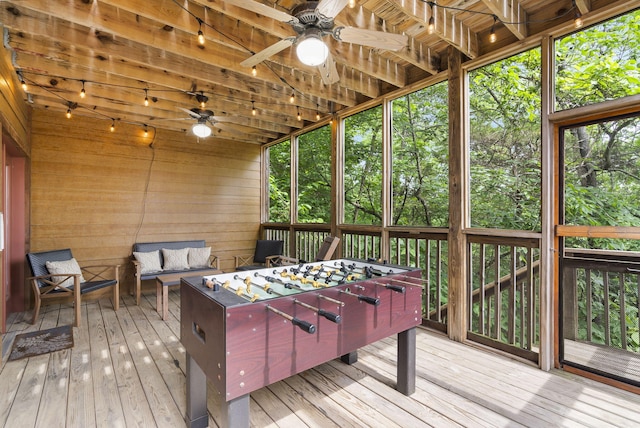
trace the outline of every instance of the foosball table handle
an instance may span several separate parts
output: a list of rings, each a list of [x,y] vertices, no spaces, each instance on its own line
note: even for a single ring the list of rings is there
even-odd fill
[[[315,325],[309,322],[293,317],[291,320],[292,324],[297,326],[304,331],[310,334],[311,334],[315,333],[316,329]]]

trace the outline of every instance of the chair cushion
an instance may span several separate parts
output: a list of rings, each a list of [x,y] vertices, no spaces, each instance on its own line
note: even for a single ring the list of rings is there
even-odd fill
[[[67,248],[67,249],[45,251],[41,252],[28,253],[26,256],[31,272],[33,276],[41,276],[50,274],[46,266],[46,261],[61,261],[70,260],[73,256],[71,250]],[[38,286],[41,287],[47,285],[39,279]]]
[[[188,249],[188,264],[190,269],[197,268],[204,268],[209,267],[209,260],[211,253],[211,247],[194,248],[192,247]]]
[[[263,264],[266,263],[266,257],[276,255],[282,255],[284,245],[284,241],[280,240],[257,240],[256,247],[254,255],[254,262]]]
[[[81,274],[79,279],[81,283],[85,282],[80,266],[75,258],[72,258],[64,261],[46,261],[45,264],[49,273],[55,275],[61,275],[59,276],[53,276],[51,280],[57,283],[60,282],[59,286],[68,287],[72,287],[74,283],[73,277],[66,277],[66,280],[64,274]]]
[[[184,270],[189,269],[189,265],[188,258],[189,250],[188,248],[176,249],[169,249],[163,248],[162,252],[164,263],[162,267],[163,271],[166,270]]]
[[[141,265],[141,274],[151,273],[156,272],[161,272],[162,268],[160,258],[160,250],[145,252],[132,252],[135,258]]]

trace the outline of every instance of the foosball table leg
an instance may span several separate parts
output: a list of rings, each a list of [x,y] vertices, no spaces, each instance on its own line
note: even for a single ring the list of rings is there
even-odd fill
[[[250,399],[250,394],[245,394],[222,404],[221,421],[221,427],[238,428],[249,428],[250,424],[250,411],[249,407]]]
[[[397,348],[397,390],[407,396],[413,394],[415,390],[416,364],[416,327],[398,333]]]
[[[351,365],[356,363],[358,359],[357,351],[353,351],[353,352],[343,355],[340,358],[342,362],[346,364]]]
[[[187,408],[186,411],[186,422],[188,428],[204,428],[208,426],[207,401],[207,388],[206,384],[207,380],[206,375],[200,367],[187,352],[186,357]]]

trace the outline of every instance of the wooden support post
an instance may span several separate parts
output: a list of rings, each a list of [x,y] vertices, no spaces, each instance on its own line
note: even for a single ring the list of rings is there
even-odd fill
[[[464,231],[468,224],[468,160],[466,114],[465,90],[467,85],[464,72],[462,68],[462,53],[454,48],[449,46],[449,202],[449,230],[448,239],[449,251],[448,332],[450,339],[458,341],[465,341],[468,323],[467,304],[468,306],[467,273],[468,247]]]

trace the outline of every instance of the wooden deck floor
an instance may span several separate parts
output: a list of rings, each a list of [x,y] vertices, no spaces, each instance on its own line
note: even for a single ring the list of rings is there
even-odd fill
[[[251,394],[251,425],[257,427],[444,427],[455,426],[478,427],[556,426],[571,427],[640,427],[640,396],[623,391],[557,370],[547,373],[521,362],[451,341],[439,334],[419,329],[417,336],[418,376],[415,393],[409,398],[395,391],[395,339],[391,337],[359,350],[359,361],[352,366],[332,361],[262,389]],[[117,314],[108,299],[82,304],[83,327],[74,329],[74,348],[27,359],[6,362],[16,333],[72,324],[73,314],[71,305],[46,306],[36,326],[29,325],[30,313],[11,316],[8,332],[2,338],[2,364],[0,372],[0,427],[182,427],[186,408],[185,355],[179,340],[179,296],[177,289],[170,292],[170,315],[165,323],[155,311],[155,294],[146,294],[140,307],[126,294]],[[217,393],[209,388],[210,426],[218,426]]]

